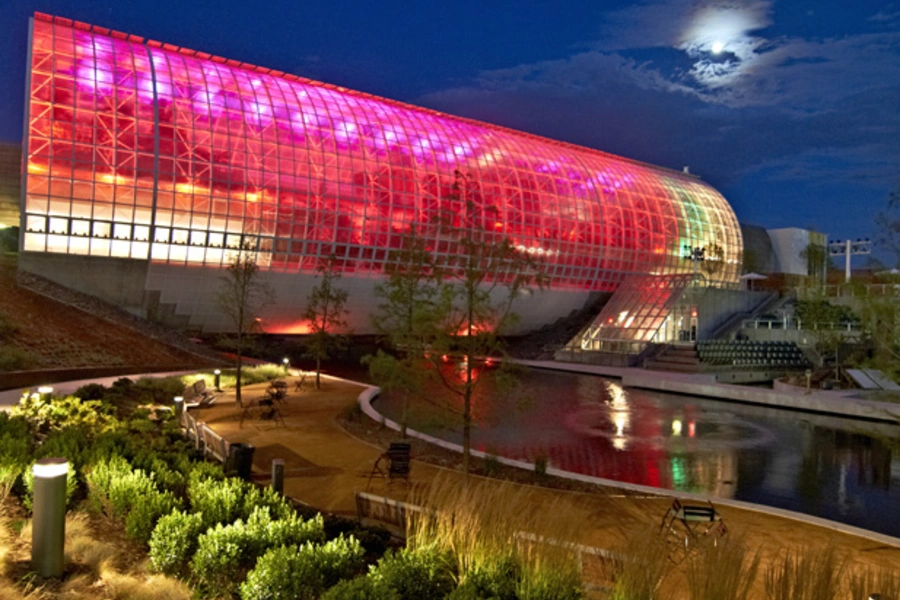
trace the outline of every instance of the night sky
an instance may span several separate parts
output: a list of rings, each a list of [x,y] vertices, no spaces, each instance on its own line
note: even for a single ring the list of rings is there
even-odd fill
[[[338,0],[317,3],[285,0],[276,2],[163,0],[99,1],[6,0],[0,3],[0,90],[0,140],[21,142],[28,16],[41,11],[294,74],[594,148],[680,170],[685,164],[725,194],[742,222],[772,227],[810,227],[836,238],[877,237],[872,216],[884,208],[890,190],[900,189],[900,1],[866,0],[652,0],[644,2],[533,1],[373,2]]]

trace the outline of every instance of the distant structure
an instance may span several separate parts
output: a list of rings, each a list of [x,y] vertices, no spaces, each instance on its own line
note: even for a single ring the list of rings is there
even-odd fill
[[[20,222],[20,178],[22,158],[22,151],[20,146],[11,144],[0,144],[0,228],[18,226]]]
[[[404,104],[207,54],[38,13],[31,22],[19,267],[114,302],[139,314],[209,332],[229,326],[213,302],[222,268],[239,248],[251,246],[278,298],[261,319],[266,332],[305,333],[302,311],[318,265],[334,255],[348,291],[354,333],[370,332],[373,291],[392,250],[399,248],[403,234],[415,225],[436,254],[452,255],[458,248],[433,226],[437,215],[453,214],[460,228],[476,226],[498,241],[508,238],[522,251],[542,258],[550,283],[542,293],[523,294],[514,305],[523,332],[554,321],[601,295],[614,293],[632,276],[655,290],[680,288],[700,275],[706,285],[736,285],[741,270],[742,238],[733,210],[717,191],[689,173],[660,168],[581,147]],[[640,321],[620,319],[623,328],[658,337],[666,316],[658,310]],[[705,265],[691,258],[703,249]]]

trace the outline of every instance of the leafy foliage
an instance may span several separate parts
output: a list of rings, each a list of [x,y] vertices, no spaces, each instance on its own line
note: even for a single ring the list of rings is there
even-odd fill
[[[275,301],[275,291],[261,279],[255,248],[244,246],[234,255],[220,280],[220,285],[216,297],[217,306],[227,318],[236,334],[236,375],[235,388],[237,405],[241,405],[242,369],[242,360],[248,336],[259,329],[258,319],[263,309]]]
[[[238,520],[229,525],[217,525],[200,536],[196,552],[191,561],[192,574],[203,593],[218,593],[233,590],[236,585],[255,564],[257,558],[263,555],[267,550],[278,547],[324,541],[324,529],[321,517],[305,520],[295,515],[283,520],[273,520],[266,508],[257,508],[246,521]]]
[[[454,577],[448,558],[442,553],[430,548],[421,548],[414,550],[404,549],[397,552],[390,551],[370,569],[369,577],[395,591],[401,600],[418,600],[424,598],[443,598],[455,588]]]
[[[341,274],[336,269],[337,259],[332,255],[326,262],[317,269],[317,276],[319,283],[312,288],[307,299],[307,305],[302,317],[309,323],[310,335],[305,341],[308,353],[316,362],[316,388],[320,388],[321,361],[328,359],[334,352],[345,347],[346,341],[336,332],[345,331],[348,326],[346,319],[348,312],[344,307],[349,293],[335,285]]]
[[[13,416],[21,416],[25,418],[36,435],[44,436],[52,431],[67,428],[81,428],[87,436],[91,437],[113,426],[115,422],[109,413],[108,406],[101,401],[84,401],[74,396],[68,396],[45,399],[42,394],[26,392],[20,401],[12,410]]]
[[[357,540],[341,537],[321,545],[307,543],[301,546],[289,546],[272,549],[262,556],[241,587],[241,598],[245,600],[318,599],[324,590],[351,576],[362,567],[363,550]]]
[[[156,571],[172,576],[184,577],[187,573],[190,559],[196,551],[198,538],[203,531],[202,515],[195,513],[189,513],[178,511],[174,511],[159,519],[153,531],[149,541],[151,567]]]
[[[26,420],[21,417],[11,417],[7,412],[0,412],[0,503],[4,500],[17,482],[32,460],[32,440]]]

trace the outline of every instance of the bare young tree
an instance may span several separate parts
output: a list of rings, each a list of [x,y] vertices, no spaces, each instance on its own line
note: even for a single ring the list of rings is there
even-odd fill
[[[220,279],[220,284],[216,298],[218,307],[227,317],[236,335],[236,402],[240,406],[242,402],[241,392],[243,355],[246,348],[248,336],[258,330],[258,318],[262,310],[276,300],[274,290],[262,280],[255,250],[248,247],[243,247],[233,255],[224,273]]]
[[[333,352],[344,347],[344,339],[337,332],[346,332],[348,325],[345,317],[349,312],[344,307],[348,297],[348,292],[336,286],[336,281],[340,278],[340,274],[336,269],[336,258],[332,255],[324,264],[319,267],[317,277],[321,280],[309,293],[304,318],[309,324],[311,335],[306,339],[305,344],[309,353],[316,360],[316,388],[320,389],[321,361],[329,358]]]
[[[380,351],[365,358],[371,376],[383,391],[402,394],[402,410],[400,419],[401,437],[406,437],[410,397],[420,392],[431,371],[423,368],[424,357],[434,339],[438,285],[438,272],[435,267],[433,254],[428,249],[425,241],[413,226],[402,238],[400,248],[391,252],[384,269],[387,279],[376,287],[375,293],[380,302],[372,320],[374,327],[385,339],[393,352]]]
[[[481,359],[505,355],[505,345],[501,335],[513,327],[519,317],[511,310],[515,299],[531,286],[542,288],[545,277],[535,256],[515,246],[509,238],[498,236],[489,231],[485,221],[492,219],[472,200],[478,191],[465,175],[457,171],[453,187],[448,199],[451,204],[463,207],[463,211],[453,223],[444,222],[440,224],[442,236],[454,242],[455,249],[439,267],[441,280],[438,297],[440,301],[436,309],[439,323],[429,356],[437,363],[445,353],[457,356],[463,361],[461,373],[448,374],[438,363],[435,369],[445,387],[461,400],[463,433],[463,472],[468,475],[471,451],[472,415],[472,400],[481,379],[477,373],[477,364]],[[507,368],[507,363],[501,362],[501,369]]]

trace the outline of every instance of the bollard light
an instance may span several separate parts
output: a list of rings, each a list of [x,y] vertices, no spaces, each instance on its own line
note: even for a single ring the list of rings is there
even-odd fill
[[[53,387],[49,386],[40,386],[37,391],[43,401],[48,402],[51,400],[51,396],[53,391]]]
[[[221,370],[215,368],[214,373],[214,385],[215,389],[217,392],[221,392],[220,384],[221,378]]]
[[[33,506],[32,569],[43,577],[60,577],[64,570],[64,547],[66,500],[68,462],[64,457],[39,459],[33,466],[34,483]]]
[[[282,362],[283,362],[284,367],[286,375],[288,372],[289,374],[289,366],[290,362],[288,357],[285,357]]]
[[[277,458],[272,460],[271,467],[271,488],[276,492],[283,495],[284,487],[284,475],[285,463],[284,459]]]
[[[181,423],[182,418],[184,410],[184,404],[183,397],[179,396],[173,398],[175,409],[175,414],[177,422]]]

